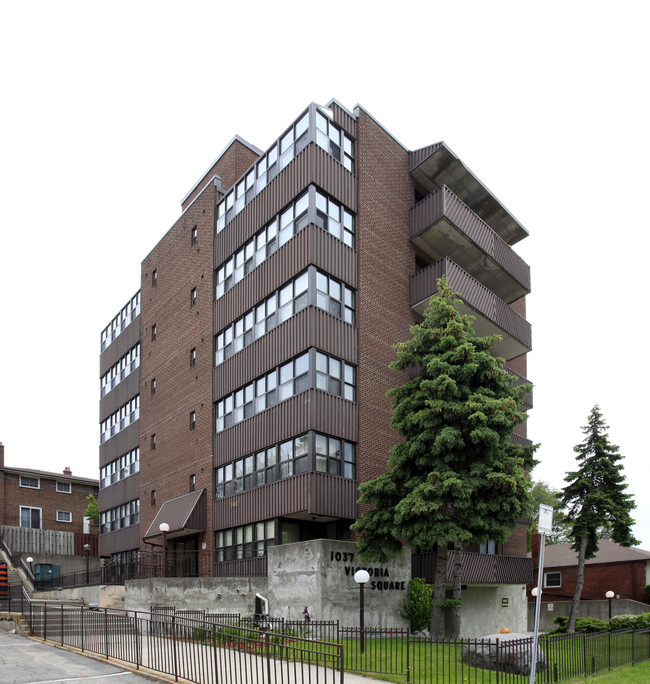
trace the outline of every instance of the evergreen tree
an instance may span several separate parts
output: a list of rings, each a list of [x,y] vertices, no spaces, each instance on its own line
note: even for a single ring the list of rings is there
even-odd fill
[[[510,443],[513,429],[527,417],[518,408],[529,386],[516,386],[504,367],[504,360],[491,355],[490,349],[501,340],[498,336],[476,337],[469,316],[459,313],[457,296],[442,277],[438,282],[438,295],[432,298],[421,323],[411,326],[411,340],[396,345],[397,359],[390,368],[410,372],[411,379],[388,393],[393,403],[392,426],[404,439],[392,448],[388,464],[390,469],[377,478],[360,485],[360,503],[372,505],[353,526],[359,537],[358,544],[360,556],[369,561],[384,561],[401,550],[403,540],[409,548],[437,551],[432,632],[442,635],[445,605],[459,605],[455,600],[445,602],[446,565],[448,545],[478,543],[488,538],[504,542],[518,517],[530,514],[528,473],[533,466],[533,448]]]
[[[609,538],[620,545],[629,546],[639,544],[630,531],[634,523],[630,513],[636,506],[631,495],[625,493],[626,487],[619,447],[610,443],[607,431],[609,427],[604,421],[598,405],[595,405],[590,412],[587,425],[583,427],[584,441],[574,447],[579,465],[578,470],[568,473],[562,501],[568,510],[567,519],[570,525],[570,537],[573,542],[572,548],[578,553],[578,566],[576,587],[571,606],[566,633],[574,633],[578,607],[584,582],[584,568],[586,560],[594,557],[598,550],[599,532],[604,527],[609,530]]]

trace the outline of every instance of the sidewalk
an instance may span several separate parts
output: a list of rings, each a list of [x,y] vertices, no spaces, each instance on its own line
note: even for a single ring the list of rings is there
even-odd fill
[[[174,677],[155,672],[156,661],[168,659],[170,655],[156,651],[142,650],[142,663],[149,671],[137,671],[134,665],[116,661],[58,646],[53,642],[47,642],[0,630],[0,667],[2,684],[75,684],[80,678],[89,680],[93,684],[143,684],[147,681],[174,682]],[[338,673],[327,672],[316,666],[295,669],[287,662],[271,661],[271,672],[267,672],[267,659],[256,657],[247,664],[235,656],[238,652],[227,649],[218,649],[220,655],[215,665],[221,675],[215,680],[213,667],[207,668],[202,674],[202,683],[211,684],[216,681],[229,681],[222,676],[225,671],[233,675],[233,669],[243,666],[246,671],[231,681],[254,681],[265,682],[269,673],[272,681],[286,684],[299,684],[303,682],[332,682],[334,676],[336,684],[340,681]],[[344,672],[344,684],[387,684],[384,680]],[[187,651],[180,660],[193,661],[196,654]],[[193,645],[191,649],[200,649],[205,647]],[[180,662],[179,674],[182,674],[183,666]],[[179,682],[188,681],[179,677]]]

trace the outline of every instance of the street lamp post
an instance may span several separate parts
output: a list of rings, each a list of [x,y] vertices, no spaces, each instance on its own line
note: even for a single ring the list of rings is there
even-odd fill
[[[610,622],[612,618],[612,599],[613,599],[615,595],[614,591],[608,590],[605,595],[608,600],[608,604],[609,620]]]
[[[33,579],[34,572],[33,563],[34,558],[30,556],[26,558],[26,562],[28,563]]]
[[[89,545],[88,543],[83,546],[85,558],[86,558],[86,585],[89,585],[89,561],[90,543]]]
[[[163,576],[167,578],[167,547],[166,536],[169,531],[170,527],[168,523],[163,522],[159,524],[159,529],[163,536],[163,561],[164,565],[163,572]]]
[[[360,653],[364,654],[364,631],[365,627],[364,622],[364,585],[368,582],[370,577],[368,571],[361,569],[354,574],[354,581],[359,585],[360,591]]]

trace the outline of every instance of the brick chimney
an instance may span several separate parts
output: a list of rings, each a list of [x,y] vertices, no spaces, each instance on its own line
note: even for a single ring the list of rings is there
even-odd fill
[[[71,476],[72,472],[70,468],[67,466],[66,466],[63,471],[63,474],[69,476]]]
[[[0,467],[4,467],[4,446],[0,441]]]

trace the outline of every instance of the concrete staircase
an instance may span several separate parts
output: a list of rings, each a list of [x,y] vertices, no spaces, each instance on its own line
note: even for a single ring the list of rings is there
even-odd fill
[[[108,608],[124,610],[125,608],[125,587],[122,585],[102,585],[100,588],[100,595],[99,606],[103,608]]]

